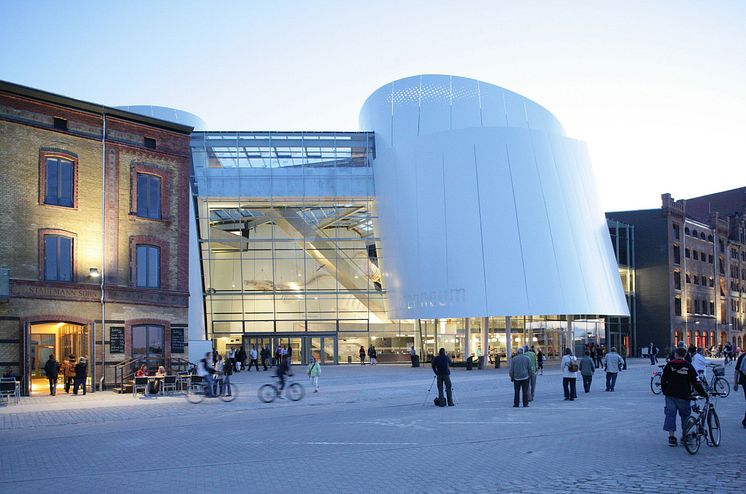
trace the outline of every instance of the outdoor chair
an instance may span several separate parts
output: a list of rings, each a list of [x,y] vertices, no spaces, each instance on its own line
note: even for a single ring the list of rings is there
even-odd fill
[[[12,396],[16,405],[20,402],[20,383],[13,378],[0,378],[0,398],[5,398],[9,403]]]
[[[148,377],[135,377],[133,383],[133,397],[137,396],[138,391],[140,391],[144,394],[147,394],[148,390]]]
[[[167,392],[177,392],[177,375],[168,375],[163,378],[161,385],[161,394],[165,394]]]

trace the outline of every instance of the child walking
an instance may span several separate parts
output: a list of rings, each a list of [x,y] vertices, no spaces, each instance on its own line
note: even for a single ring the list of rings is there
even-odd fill
[[[320,365],[313,355],[311,357],[311,361],[308,367],[307,372],[308,375],[314,388],[314,392],[318,392],[319,386],[319,377],[321,373]]]

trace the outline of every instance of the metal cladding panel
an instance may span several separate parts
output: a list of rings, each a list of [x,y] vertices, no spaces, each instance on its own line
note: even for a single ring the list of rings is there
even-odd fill
[[[496,315],[585,314],[629,315],[604,216],[600,206],[585,145],[567,137],[557,119],[541,106],[513,92],[475,80],[441,75],[423,75],[400,80],[383,87],[368,98],[361,112],[361,128],[375,130],[377,153],[373,166],[382,248],[386,251],[383,267],[391,317],[398,319],[489,316]]]

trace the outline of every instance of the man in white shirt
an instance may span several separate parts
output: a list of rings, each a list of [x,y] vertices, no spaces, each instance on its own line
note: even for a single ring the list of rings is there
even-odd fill
[[[250,359],[250,363],[248,367],[249,372],[252,366],[252,365],[256,367],[257,372],[259,371],[258,362],[258,353],[255,346],[252,346],[252,347],[249,353]]]
[[[702,347],[698,347],[696,353],[692,356],[692,360],[691,364],[695,371],[704,379],[705,375],[705,370],[708,363],[707,359],[704,356],[704,350]]]

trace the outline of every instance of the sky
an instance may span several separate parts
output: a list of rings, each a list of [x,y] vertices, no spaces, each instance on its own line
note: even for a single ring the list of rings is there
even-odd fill
[[[396,79],[423,73],[450,74],[474,78],[515,91],[548,108],[562,123],[570,136],[588,143],[602,204],[606,211],[660,207],[662,192],[683,199],[746,185],[746,2],[741,0],[679,1],[530,0],[454,1],[366,0],[247,1],[133,0],[125,2],[0,0],[0,79],[108,106],[146,104],[179,108],[199,115],[211,130],[359,130],[358,115],[364,100],[377,88]]]

